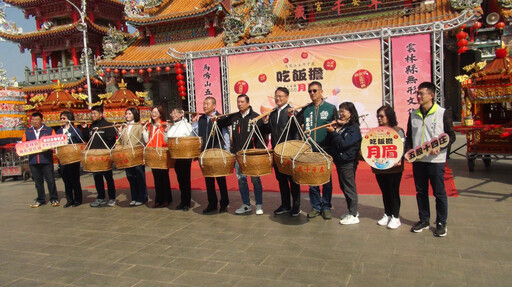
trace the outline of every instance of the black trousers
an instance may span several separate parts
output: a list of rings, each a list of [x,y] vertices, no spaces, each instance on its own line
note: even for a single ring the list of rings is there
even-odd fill
[[[176,173],[180,191],[181,195],[181,204],[187,206],[191,206],[191,165],[192,159],[177,159],[174,168]]]
[[[348,211],[350,215],[357,216],[358,210],[358,196],[356,186],[355,176],[358,164],[357,160],[357,161],[340,164],[336,164],[336,168],[337,170],[340,187],[345,197],[347,203]]]
[[[36,201],[41,203],[45,203],[46,199],[44,185],[44,181],[46,180],[49,191],[50,201],[54,200],[58,200],[58,195],[55,182],[53,171],[53,164],[30,164],[29,167],[31,171],[32,177],[34,181],[37,192],[37,197]]]
[[[145,169],[144,165],[140,165],[133,167],[125,169],[126,176],[130,184],[130,188],[131,196],[132,201],[135,201],[144,203],[148,201],[148,195],[147,190],[145,173]]]
[[[381,174],[376,174],[376,178],[382,193],[383,202],[384,206],[385,214],[388,216],[393,216],[397,219],[399,216],[401,203],[399,191],[402,176],[402,172],[397,173]]]
[[[75,163],[65,165],[61,165],[60,169],[62,178],[65,186],[65,192],[66,198],[68,203],[75,203],[82,204],[82,189],[80,181],[80,161]]]
[[[436,223],[446,224],[448,212],[448,201],[444,183],[445,163],[414,162],[413,165],[413,175],[417,192],[416,196],[419,212],[419,219],[424,222],[429,222],[430,218],[430,211],[428,191],[428,182],[432,186],[436,207]]]
[[[292,176],[279,172],[279,171],[276,165],[274,165],[275,174],[277,181],[278,179],[280,193],[281,197],[281,206],[289,211],[293,207],[300,207],[300,185],[293,181]],[[290,198],[290,194],[293,200],[293,206],[292,204]]]
[[[155,203],[160,204],[164,202],[170,203],[172,200],[171,186],[169,176],[169,169],[152,169],[152,173],[154,178],[155,190]]]
[[[218,199],[215,189],[215,182],[216,180],[219,187],[220,195],[220,207],[225,208],[229,205],[229,201],[227,189],[226,178],[224,177],[205,177],[205,181],[207,190],[208,203],[208,207],[215,208],[217,207],[217,203]]]
[[[107,183],[109,200],[110,199],[111,200],[115,199],[116,195],[116,191],[113,177],[113,173],[112,170],[108,170],[110,171],[99,172],[95,172],[93,173],[93,177],[95,182],[95,186],[98,194],[97,199],[105,199],[105,194],[104,181],[103,179],[104,177]]]

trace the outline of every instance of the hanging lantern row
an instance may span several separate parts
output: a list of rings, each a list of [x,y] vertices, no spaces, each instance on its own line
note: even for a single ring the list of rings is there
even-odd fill
[[[171,71],[171,67],[167,66],[164,68],[158,66],[153,69],[154,68],[140,69],[137,71],[134,69],[126,70],[127,69],[122,69],[120,70],[116,68],[112,69],[111,68],[107,68],[99,73],[99,76],[103,77],[107,74],[111,74],[110,73],[126,75],[128,73],[132,74],[133,75],[137,73],[138,72],[141,76],[142,75],[147,72],[149,74],[153,73],[155,71],[159,73],[163,70],[168,73]],[[177,74],[183,74],[183,68],[185,68],[185,64],[176,63],[179,64],[179,68],[176,68],[176,64],[174,65]]]
[[[467,46],[469,42],[468,41],[466,38],[468,37],[468,33],[464,32],[461,28],[461,31],[456,34],[456,38],[458,39],[457,46],[459,47],[458,52],[460,54],[461,54],[469,50],[469,49]],[[465,26],[466,25],[463,25],[463,29]]]
[[[187,94],[186,92],[186,88],[185,86],[186,84],[184,80],[185,79],[183,75],[184,72],[182,68],[183,66],[181,63],[177,62],[174,66],[177,75],[176,77],[178,88],[179,96],[184,100]]]

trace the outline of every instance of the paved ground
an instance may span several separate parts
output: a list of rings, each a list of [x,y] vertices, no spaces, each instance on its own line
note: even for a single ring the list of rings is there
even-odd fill
[[[264,193],[264,215],[237,216],[232,213],[240,204],[239,192],[231,192],[229,214],[201,215],[206,203],[205,191],[193,191],[194,207],[188,212],[172,210],[180,196],[176,192],[170,209],[151,209],[144,206],[133,208],[128,207],[127,190],[118,190],[119,205],[112,208],[94,209],[85,204],[77,208],[68,208],[45,206],[33,210],[28,206],[36,195],[32,182],[8,181],[0,185],[0,286],[288,286],[510,286],[512,279],[512,231],[509,220],[512,216],[512,162],[497,161],[487,170],[480,160],[472,173],[468,172],[465,159],[454,155],[449,162],[454,171],[455,182],[460,194],[458,198],[449,198],[448,237],[436,239],[430,230],[415,234],[409,232],[409,227],[418,219],[415,197],[402,197],[402,227],[393,231],[377,226],[376,221],[383,213],[381,196],[360,196],[361,223],[354,226],[340,226],[337,220],[325,221],[320,218],[307,221],[304,211],[309,211],[308,196],[303,193],[302,204],[303,214],[297,218],[271,215],[281,200],[276,193]],[[333,199],[335,217],[347,211],[344,199],[338,196]],[[82,186],[94,184],[91,175],[83,175]],[[96,194],[85,191],[86,202],[92,201]],[[58,189],[63,198],[63,182],[58,178]],[[116,172],[118,178],[123,172]]]

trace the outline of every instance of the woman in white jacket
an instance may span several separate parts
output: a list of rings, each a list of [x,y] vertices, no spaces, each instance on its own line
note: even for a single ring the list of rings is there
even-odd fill
[[[192,159],[176,159],[175,165],[174,167],[177,177],[181,194],[181,203],[175,208],[178,210],[188,211],[191,205],[191,165]],[[193,131],[192,127],[184,117],[184,113],[183,109],[176,108],[171,111],[171,117],[174,123],[167,131],[167,138],[186,137],[191,136]]]

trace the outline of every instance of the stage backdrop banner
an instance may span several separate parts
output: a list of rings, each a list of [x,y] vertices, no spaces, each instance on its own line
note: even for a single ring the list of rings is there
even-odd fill
[[[220,65],[218,57],[212,57],[210,58],[205,58],[194,60],[195,89],[196,104],[196,108],[198,112],[202,112],[202,106],[203,102],[206,97],[211,96],[216,99],[216,109],[221,113],[223,113],[222,97],[221,92],[221,86]]]
[[[293,106],[300,106],[311,102],[306,86],[313,81],[319,81],[323,86],[323,95],[327,101],[337,106],[344,101],[350,101],[354,103],[360,115],[369,114],[361,125],[363,133],[372,127],[378,126],[375,113],[382,103],[381,61],[380,40],[376,39],[355,42],[291,49],[228,56],[230,103],[230,111],[237,111],[236,98],[239,94],[246,93],[250,98],[251,105],[256,112],[261,113],[272,109],[275,105],[273,97],[276,88],[282,86],[290,89],[290,100]]]
[[[397,115],[398,125],[405,129],[407,128],[407,124],[409,113],[418,107],[416,92],[419,84],[426,81],[431,81],[431,49],[430,34],[422,34],[413,36],[397,37],[392,39],[392,59],[393,81],[393,98],[394,108]]]

